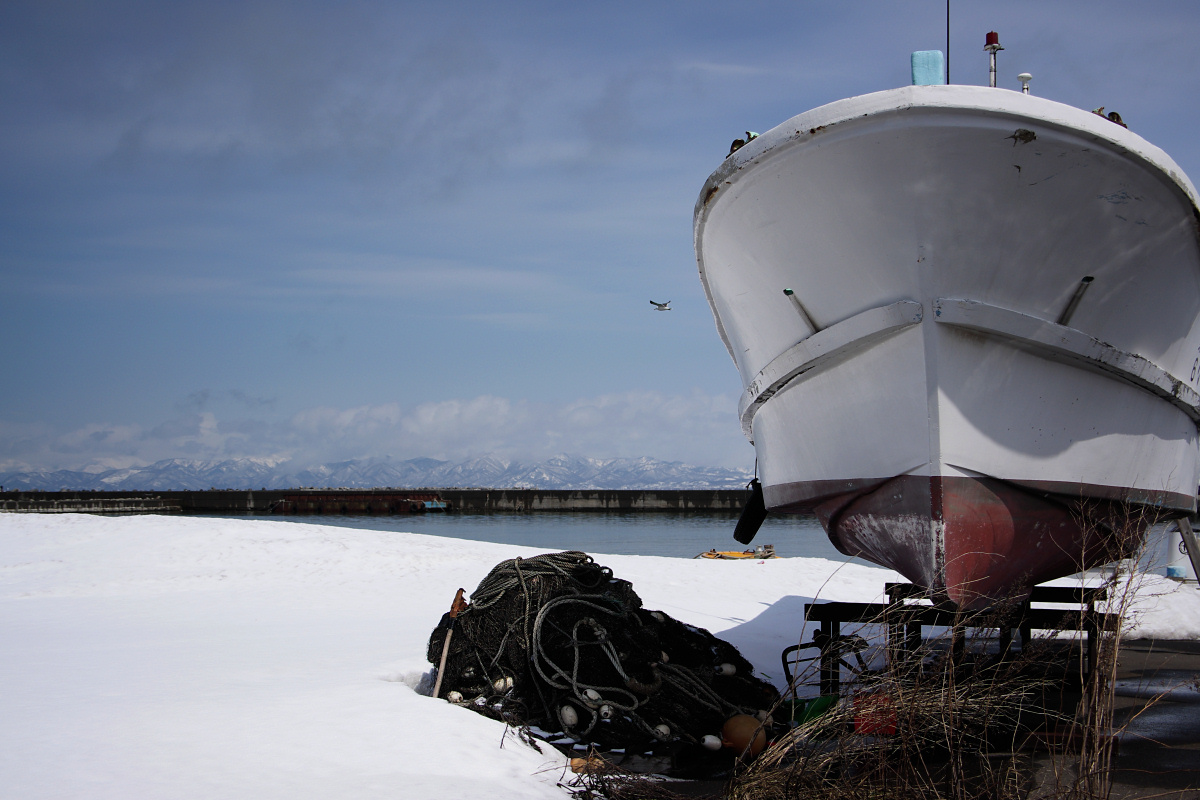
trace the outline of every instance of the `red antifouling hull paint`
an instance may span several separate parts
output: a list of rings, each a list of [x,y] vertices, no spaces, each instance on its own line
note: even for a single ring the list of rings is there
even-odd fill
[[[843,494],[826,500],[813,509],[838,550],[895,569],[910,580],[971,609],[1027,595],[1033,585],[1104,563],[1122,554],[1144,534],[1145,523],[1138,511],[1109,501],[1080,501],[1030,490],[1000,480],[984,478],[899,476],[867,491]]]

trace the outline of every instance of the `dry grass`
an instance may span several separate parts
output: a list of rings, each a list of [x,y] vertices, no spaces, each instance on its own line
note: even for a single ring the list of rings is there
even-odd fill
[[[989,620],[966,614],[944,637],[923,643],[918,651],[891,660],[883,671],[847,685],[842,701],[830,712],[791,730],[754,762],[743,767],[730,785],[730,800],[772,800],[795,797],[834,798],[932,798],[1019,797],[1022,790],[1018,754],[1034,728],[1046,720],[1041,700],[1048,685],[1043,663],[1023,658],[1002,662],[976,652],[955,653],[954,636],[965,629],[987,630]]]
[[[855,702],[843,700],[834,712],[790,731],[754,762],[741,768],[729,785],[729,800],[779,800],[800,797],[822,800],[873,800],[877,798],[996,798],[1063,798],[1096,800],[1109,797],[1114,753],[1113,696],[1120,642],[1120,630],[1097,630],[1092,669],[1085,670],[1085,644],[1076,630],[1055,630],[1022,644],[1021,652],[1008,660],[978,651],[978,644],[994,637],[1011,606],[1002,603],[985,612],[959,614],[942,638],[924,641],[916,653],[890,658],[882,671],[846,686],[842,697],[883,698],[894,712],[895,733],[885,737],[855,734]],[[1151,519],[1133,511],[1114,525],[1111,513],[1102,524],[1107,557],[1123,557],[1103,580],[1108,599],[1103,610],[1126,622],[1140,583],[1131,569]],[[1035,779],[1034,754],[1049,749],[1050,779]],[[973,641],[977,651],[959,651],[959,641]],[[1077,644],[1079,658],[1063,658]]]

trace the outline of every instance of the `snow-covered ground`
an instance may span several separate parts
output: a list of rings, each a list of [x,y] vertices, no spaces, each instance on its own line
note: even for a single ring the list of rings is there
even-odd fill
[[[505,726],[414,691],[429,667],[424,659],[428,637],[460,586],[470,592],[498,561],[539,552],[526,548],[436,537],[269,521],[140,516],[123,517],[0,515],[0,797],[27,798],[461,798],[563,798],[564,759],[547,747],[542,755],[505,734]],[[780,650],[799,640],[803,604],[813,599],[874,601],[895,572],[816,559],[740,562],[595,555],[633,585],[646,605],[725,637],[778,684]],[[1200,591],[1149,575],[1141,592],[1137,635],[1200,639]]]

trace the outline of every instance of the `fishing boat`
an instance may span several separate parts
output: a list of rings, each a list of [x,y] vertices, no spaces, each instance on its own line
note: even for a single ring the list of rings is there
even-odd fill
[[[795,116],[762,135],[749,135],[706,181],[695,206],[694,237],[700,276],[720,334],[744,382],[739,412],[742,429],[755,447],[765,506],[773,512],[814,512],[838,550],[891,568],[955,603],[972,608],[1026,592],[1032,585],[1107,561],[1137,542],[1149,522],[1195,512],[1198,475],[1197,422],[1200,418],[1200,212],[1195,187],[1166,153],[1109,117],[1008,89],[931,83],[844,99]]]

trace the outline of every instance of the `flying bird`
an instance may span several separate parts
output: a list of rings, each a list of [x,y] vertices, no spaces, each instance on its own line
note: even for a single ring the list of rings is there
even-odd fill
[[[655,306],[655,310],[660,311],[671,311],[670,304],[673,301],[668,301],[664,303],[660,303],[652,300],[650,300],[650,303]]]

